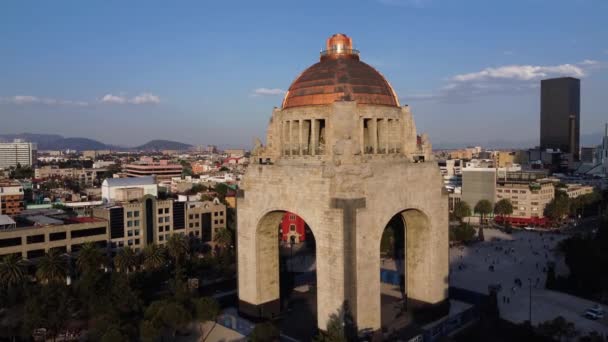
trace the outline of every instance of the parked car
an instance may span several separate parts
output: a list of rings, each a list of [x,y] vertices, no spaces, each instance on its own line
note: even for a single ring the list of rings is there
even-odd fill
[[[596,311],[592,309],[590,309],[586,311],[583,316],[588,319],[593,320],[597,320],[603,318],[603,313],[599,313]]]

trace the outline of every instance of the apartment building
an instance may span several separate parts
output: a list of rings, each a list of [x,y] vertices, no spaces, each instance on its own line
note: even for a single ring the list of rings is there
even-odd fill
[[[509,199],[513,206],[513,214],[508,218],[513,225],[544,225],[548,222],[544,217],[544,210],[547,204],[553,200],[555,191],[553,182],[547,179],[532,180],[534,181],[506,177],[498,180],[496,190],[496,201],[503,199]]]
[[[159,200],[153,196],[147,195],[136,201],[103,205],[93,208],[91,216],[81,217],[70,217],[61,210],[54,209],[38,210],[28,210],[15,218],[16,223],[3,216],[0,234],[0,256],[18,253],[24,258],[36,258],[42,256],[52,248],[56,248],[65,253],[77,252],[84,242],[93,242],[113,253],[123,247],[129,247],[140,252],[147,244],[164,245],[172,234],[180,234],[211,243],[217,230],[226,227],[226,207],[218,201],[190,202],[182,202],[171,200]]]
[[[37,156],[37,145],[34,143],[26,142],[16,138],[12,143],[0,143],[0,169],[5,169],[11,167],[16,167],[17,165],[26,166],[31,166],[35,164]]]
[[[556,190],[564,192],[568,195],[569,198],[576,198],[580,196],[593,193],[594,189],[593,186],[578,184],[566,184],[566,188],[559,188]]]
[[[0,215],[16,216],[21,213],[24,208],[24,191],[22,186],[19,182],[11,180],[0,180]]]
[[[77,181],[81,184],[88,186],[92,186],[97,178],[98,179],[99,175],[104,173],[107,170],[104,168],[85,168],[81,169],[75,168],[60,168],[53,166],[43,166],[45,167],[35,168],[35,178],[39,179],[62,178],[68,178],[73,179]]]

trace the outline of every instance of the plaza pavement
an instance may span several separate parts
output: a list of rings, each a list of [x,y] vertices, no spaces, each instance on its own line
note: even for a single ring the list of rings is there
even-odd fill
[[[484,229],[485,241],[468,246],[450,247],[450,285],[488,294],[488,285],[501,284],[502,290],[497,294],[501,317],[518,324],[529,319],[529,278],[532,279],[532,321],[534,325],[561,316],[575,324],[576,329],[583,333],[594,331],[608,335],[608,318],[598,321],[587,320],[582,314],[595,303],[591,301],[559,292],[544,289],[546,274],[543,270],[549,260],[558,264],[558,272],[564,267],[560,255],[555,253],[555,247],[567,235],[522,231],[516,231],[510,235],[495,229]],[[522,287],[516,286],[515,278],[521,279]],[[489,265],[494,265],[494,272],[489,270]],[[507,303],[502,297],[509,298]]]

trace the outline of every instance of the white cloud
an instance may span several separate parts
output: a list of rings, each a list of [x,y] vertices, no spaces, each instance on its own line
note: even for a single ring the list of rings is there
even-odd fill
[[[159,96],[151,94],[152,93],[143,93],[141,94],[136,96],[129,100],[130,103],[135,104],[148,104],[146,103],[156,104],[160,103],[160,99]]]
[[[287,92],[286,91],[278,88],[258,88],[253,91],[252,95],[255,96],[274,96],[283,95]]]
[[[65,100],[49,98],[43,98],[35,96],[29,95],[14,95],[16,96],[0,98],[0,104],[10,104],[21,105],[36,104],[53,105],[76,106],[87,106],[89,102],[81,101]]]
[[[128,102],[127,101],[125,97],[111,94],[106,94],[101,98],[100,102],[104,103],[108,103],[121,104]]]
[[[156,104],[160,103],[160,97],[156,95],[149,93],[142,93],[138,95],[131,98],[127,98],[127,97],[123,95],[119,95],[107,94],[103,96],[99,101],[103,103],[116,104],[126,104],[126,103],[138,105],[145,104]]]
[[[456,75],[450,79],[459,82],[482,81],[494,79],[519,80],[525,81],[555,76],[562,76],[585,77],[585,72],[582,66],[587,65],[583,62],[578,65],[568,64],[553,66],[512,65],[493,68],[487,68],[477,72]]]
[[[486,68],[479,71],[452,76],[447,79],[448,83],[444,84],[436,93],[414,94],[403,99],[406,104],[408,100],[435,100],[452,102],[469,101],[473,96],[514,94],[521,93],[528,93],[539,87],[539,80],[546,78],[568,76],[582,78],[588,75],[591,70],[602,67],[600,62],[592,60],[584,60],[579,63],[543,66],[525,65],[510,65]]]

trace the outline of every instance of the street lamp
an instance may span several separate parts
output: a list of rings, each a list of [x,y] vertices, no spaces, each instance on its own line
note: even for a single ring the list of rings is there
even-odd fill
[[[529,282],[529,319],[530,325],[532,328],[532,279],[530,278],[528,278]]]

